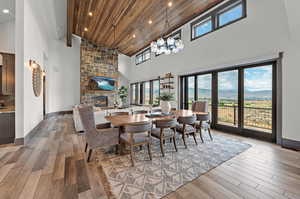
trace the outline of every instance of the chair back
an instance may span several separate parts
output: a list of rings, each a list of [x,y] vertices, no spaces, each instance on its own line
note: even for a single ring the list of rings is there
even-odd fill
[[[172,128],[176,127],[177,122],[175,118],[173,119],[168,119],[156,120],[155,122],[155,126],[158,128]]]
[[[208,115],[196,115],[198,121],[209,121],[210,119],[210,113],[206,114]]]
[[[192,107],[192,111],[197,112],[208,112],[208,101],[195,101],[197,102],[193,102]]]
[[[129,112],[113,112],[109,115],[113,116],[124,115],[129,115]]]
[[[133,114],[147,114],[149,112],[145,110],[136,110],[138,111],[134,111]]]
[[[95,129],[95,122],[93,108],[92,106],[89,106],[85,105],[87,106],[82,106],[78,108],[82,124],[84,129],[85,129],[86,133],[87,133],[93,129]]]
[[[194,116],[182,116],[178,118],[178,122],[182,124],[187,124],[191,125],[195,124],[197,118],[195,117],[197,116],[192,115]]]
[[[125,132],[130,133],[140,133],[144,132],[151,131],[152,126],[151,122],[140,122],[138,123],[125,125]]]

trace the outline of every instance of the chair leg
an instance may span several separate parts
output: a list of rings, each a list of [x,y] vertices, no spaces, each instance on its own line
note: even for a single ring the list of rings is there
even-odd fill
[[[87,157],[87,162],[90,162],[90,160],[92,153],[92,149],[89,149],[88,158]]]
[[[87,152],[88,145],[87,141],[85,147],[85,152]]]
[[[142,144],[141,146],[140,144],[140,150],[144,149],[143,148]]]
[[[209,127],[208,128],[208,132],[211,140],[213,140],[211,133],[211,131]]]
[[[204,141],[202,135],[202,131],[201,126],[199,130],[200,136],[202,143],[204,143]]]
[[[147,144],[148,152],[150,160],[152,160],[151,146],[151,144],[149,143]]]
[[[193,136],[194,140],[196,144],[197,146],[198,144],[196,138],[196,133],[194,131]]]
[[[176,144],[176,139],[177,138],[173,137],[174,149],[175,147],[176,152],[178,152]]]
[[[165,156],[163,146],[165,140],[161,139],[160,140],[160,145],[162,156],[163,158]]]
[[[130,155],[133,168],[134,166],[134,149],[132,145],[130,147]]]
[[[187,148],[186,139],[185,138],[185,134],[183,132],[182,137],[183,141],[185,146],[185,148]]]

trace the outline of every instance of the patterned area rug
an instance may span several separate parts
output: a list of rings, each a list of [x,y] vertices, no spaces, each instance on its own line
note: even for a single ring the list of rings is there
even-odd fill
[[[164,146],[165,150],[165,157],[161,156],[158,139],[153,139],[152,152],[153,160],[150,162],[146,147],[142,151],[137,150],[135,153],[135,167],[131,167],[131,164],[129,155],[119,156],[108,152],[104,153],[98,151],[97,157],[108,182],[108,186],[112,195],[116,198],[125,199],[133,198],[134,199],[145,199],[160,198],[177,189],[183,185],[193,180],[203,174],[251,147],[251,145],[226,137],[219,135],[214,135],[214,140],[210,141],[209,137],[204,137],[205,142],[201,143],[198,135],[198,146],[196,146],[192,137],[187,139],[188,149],[185,149],[181,139],[177,139],[178,152],[175,152],[174,145],[167,140]]]

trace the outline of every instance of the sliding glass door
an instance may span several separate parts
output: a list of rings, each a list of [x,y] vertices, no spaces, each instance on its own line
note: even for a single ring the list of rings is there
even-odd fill
[[[244,69],[244,85],[243,108],[243,124],[244,128],[262,131],[269,133],[272,133],[272,111],[273,107],[272,98],[273,88],[272,84],[273,78],[272,65],[264,65],[266,66],[253,67]]]
[[[238,126],[238,70],[229,70],[231,71],[218,72],[218,106],[217,108],[218,112],[217,123],[220,124],[234,126]]]
[[[209,72],[182,76],[180,80],[181,95],[181,108],[190,109],[193,101],[209,101],[209,109],[212,114],[212,127],[221,130],[228,131],[269,140],[274,142],[276,135],[276,129],[274,128],[276,121],[276,62],[268,62],[270,63],[247,65],[248,66],[233,67],[229,69],[220,70],[216,70]]]

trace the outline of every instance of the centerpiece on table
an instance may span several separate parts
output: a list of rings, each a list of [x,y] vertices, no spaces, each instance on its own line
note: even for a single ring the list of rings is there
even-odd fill
[[[167,114],[171,112],[171,103],[169,102],[174,101],[174,95],[173,93],[163,92],[165,93],[161,93],[159,97],[161,110],[162,110],[162,113],[166,113]]]

